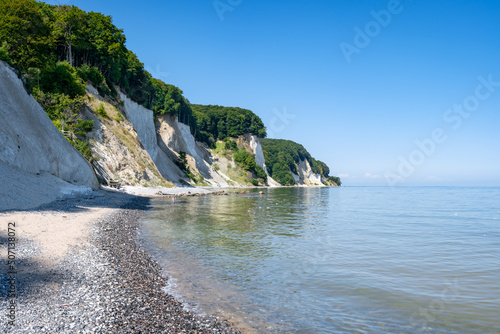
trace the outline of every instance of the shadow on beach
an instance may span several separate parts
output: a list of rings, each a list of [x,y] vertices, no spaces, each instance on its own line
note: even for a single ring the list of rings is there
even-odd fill
[[[15,273],[10,272],[8,264],[9,257],[8,246],[10,242],[6,223],[1,225],[0,232],[0,276],[0,301],[7,302],[11,283],[8,277],[15,277],[16,295],[26,297],[37,294],[39,289],[49,286],[56,287],[68,280],[68,277],[74,277],[78,275],[78,271],[73,271],[63,264],[55,265],[39,262],[36,257],[42,252],[41,245],[31,239],[17,236],[15,240],[15,245],[12,253],[15,257]],[[0,211],[0,221],[8,222],[11,214],[22,213],[44,215],[54,213],[68,214],[89,212],[95,208],[121,209],[126,208],[141,211],[148,210],[149,199],[119,192],[110,192],[102,190],[96,190],[92,196],[79,196],[58,200],[30,209],[13,209]],[[75,245],[70,252],[81,252],[79,245]]]
[[[43,204],[35,208],[26,209],[13,207],[8,209],[0,210],[0,214],[7,214],[15,212],[23,212],[32,213],[48,211],[54,211],[72,213],[78,213],[87,211],[92,208],[105,208],[118,209],[138,198],[142,198],[140,196],[118,192],[113,192],[102,190],[95,190],[92,195],[78,195],[53,201],[48,203]]]
[[[22,296],[22,297],[37,296],[40,289],[49,286],[55,286],[63,284],[67,280],[67,276],[72,274],[59,269],[46,267],[37,261],[22,259],[20,260],[16,260],[15,271],[11,272],[8,268],[8,266],[3,266],[0,270],[0,302],[4,302],[13,297],[13,295],[9,294],[9,290],[15,289],[15,298]],[[1,258],[2,263],[6,263],[6,259],[3,255]],[[15,278],[15,281],[10,279]]]

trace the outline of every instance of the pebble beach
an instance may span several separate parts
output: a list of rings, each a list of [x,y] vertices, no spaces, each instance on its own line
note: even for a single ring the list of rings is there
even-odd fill
[[[19,333],[241,333],[225,320],[215,316],[199,315],[185,309],[181,303],[161,289],[167,285],[167,279],[162,274],[162,270],[137,243],[137,232],[140,218],[148,208],[149,198],[100,191],[98,196],[87,198],[77,198],[54,202],[29,212],[9,212],[0,214],[1,231],[0,240],[2,265],[0,271],[0,332]],[[15,294],[9,294],[12,284],[7,264],[8,224],[16,222],[15,233]],[[9,318],[9,307],[15,305],[14,320]]]

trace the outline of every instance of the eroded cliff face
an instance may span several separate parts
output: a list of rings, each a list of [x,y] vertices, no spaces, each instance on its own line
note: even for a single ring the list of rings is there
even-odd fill
[[[98,183],[92,167],[55,127],[43,109],[32,96],[27,93],[22,82],[8,65],[0,60],[0,160],[6,164],[17,168],[23,171],[34,174],[48,173],[73,184],[97,188]]]
[[[87,88],[87,95],[86,108],[81,115],[86,119],[94,120],[94,131],[89,134],[89,141],[95,161],[93,165],[102,183],[116,182],[123,185],[160,186],[166,186],[170,185],[161,174],[147,150],[149,144],[142,128],[138,132],[134,127],[124,116],[126,103],[123,107],[117,108],[100,96],[90,84]],[[96,114],[95,110],[101,107],[105,109],[105,116]],[[146,144],[143,145],[140,134]]]
[[[131,100],[126,94],[119,92],[118,109],[102,98],[92,86],[87,86],[87,92],[90,98],[88,103],[89,111],[87,118],[94,119],[96,129],[90,142],[93,151],[98,158],[95,164],[97,169],[112,179],[120,180],[122,184],[131,185],[156,186],[168,181],[175,185],[205,185],[218,187],[237,186],[248,186],[252,174],[239,168],[231,155],[219,154],[202,143],[196,141],[188,125],[178,122],[177,117],[170,115],[161,115],[155,121],[153,112]],[[255,155],[256,162],[267,173],[263,151],[259,138],[251,134],[247,134],[236,139],[238,146]],[[298,175],[294,175],[298,186],[323,186],[322,176],[312,172],[309,162],[305,160],[298,164]],[[102,104],[108,117],[96,116],[95,111]],[[268,175],[267,184],[270,186],[281,186]],[[185,153],[186,165],[182,168],[181,153]],[[117,120],[121,113],[125,119]]]
[[[120,92],[120,97],[123,102],[123,111],[126,118],[133,126],[144,148],[149,154],[162,176],[167,180],[176,184],[179,184],[189,182],[189,179],[172,160],[176,157],[170,151],[166,151],[160,148],[158,144],[158,139],[154,119],[153,111],[145,108],[130,99],[124,94]]]
[[[91,142],[93,150],[100,158],[97,163],[105,172],[121,180],[126,184],[156,186],[166,180],[176,185],[202,185],[218,187],[237,186],[249,186],[252,174],[239,168],[231,154],[218,152],[195,140],[188,125],[178,122],[177,117],[172,115],[161,115],[155,121],[153,112],[131,100],[127,95],[121,92],[118,110],[104,100],[90,85],[87,92],[94,100],[88,105],[93,111],[102,103],[106,108],[109,117],[96,119],[96,125],[99,129]],[[268,174],[260,138],[251,134],[247,134],[235,139],[239,148],[244,148],[255,156],[256,163]],[[293,175],[298,186],[325,186],[322,176],[313,172],[308,161],[304,160],[297,165],[298,175]],[[281,186],[268,175],[267,186]],[[119,121],[115,119],[118,112],[124,115],[124,120]],[[185,153],[185,162],[180,156]]]
[[[272,187],[280,186],[280,184],[273,179],[269,175],[265,162],[265,159],[260,139],[257,135],[247,134],[243,137],[246,144],[247,142],[252,152],[255,156],[256,164],[263,168],[268,176],[267,181],[268,185]]]
[[[197,179],[209,185],[226,187],[234,184],[231,179],[222,173],[217,171],[213,166],[214,160],[211,153],[206,145],[196,141],[194,137],[191,133],[188,125],[178,122],[176,116],[166,115],[161,115],[157,121],[157,138],[159,147],[169,156],[173,159],[180,160],[180,152],[185,152],[188,166],[190,170]]]
[[[122,92],[119,93],[120,101],[114,103],[117,108],[100,96],[92,86],[87,86],[87,93],[89,97],[87,111],[83,116],[87,119],[94,119],[95,130],[91,135],[90,144],[97,161],[93,164],[100,175],[109,180],[114,180],[126,185],[158,186],[165,182],[169,182],[174,185],[204,185],[220,187],[250,185],[241,178],[237,178],[242,174],[246,175],[246,171],[241,171],[232,160],[221,157],[215,157],[210,149],[204,144],[196,141],[188,125],[178,122],[177,117],[169,115],[161,115],[155,122],[153,111],[139,105]],[[106,111],[106,117],[100,116],[95,112],[101,104]],[[181,151],[186,154],[186,169],[182,170]],[[259,142],[255,145],[256,150],[260,147],[261,164],[265,162]],[[226,173],[228,169],[232,171],[233,178],[229,177]],[[119,120],[119,114],[123,115],[123,119]]]
[[[313,172],[310,165],[308,160],[306,159],[300,161],[298,165],[298,175],[293,175],[298,185],[313,186],[324,186],[323,179],[321,175]]]

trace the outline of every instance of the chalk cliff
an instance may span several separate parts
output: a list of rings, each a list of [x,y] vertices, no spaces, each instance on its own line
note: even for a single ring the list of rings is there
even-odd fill
[[[313,172],[310,165],[309,161],[306,159],[300,161],[298,165],[298,175],[294,175],[295,180],[298,185],[313,186],[324,186],[324,181],[321,175]]]
[[[228,178],[218,173],[212,165],[214,161],[211,152],[205,144],[196,141],[190,130],[188,125],[178,122],[176,116],[167,115],[163,115],[158,118],[157,124],[158,132],[158,143],[161,149],[174,159],[179,159],[180,153],[185,151],[187,160],[188,166],[198,179],[204,181],[207,185],[216,186],[230,186]]]
[[[92,165],[70,144],[53,124],[41,106],[27,93],[22,81],[6,63],[0,62],[0,154],[1,180],[9,179],[9,175],[16,175],[17,184],[37,183],[33,175],[50,175],[75,185],[97,188],[98,183],[149,186],[196,185],[217,186],[247,186],[254,182],[252,172],[242,169],[233,157],[234,151],[224,149],[222,140],[218,142],[218,149],[213,149],[195,139],[189,126],[178,121],[176,116],[167,114],[158,116],[156,120],[152,111],[133,101],[117,87],[118,94],[115,98],[101,96],[91,84],[87,85],[84,103],[78,116],[82,119],[93,121],[93,129],[87,136],[92,154]],[[231,139],[236,141],[239,149],[244,148],[255,158],[255,162],[269,175],[265,183],[269,186],[280,186],[269,174],[260,138],[250,133]],[[293,175],[298,186],[321,186],[326,182],[321,175],[314,173],[308,160],[302,160],[297,165],[297,174]],[[20,182],[22,173],[30,173],[29,182]],[[53,184],[61,184],[51,179]]]
[[[80,154],[64,137],[53,124],[45,112],[32,96],[27,93],[22,82],[14,71],[4,62],[0,60],[0,160],[9,165],[17,167],[26,172],[33,174],[46,172],[72,184],[93,187],[98,187],[97,180],[91,166]]]
[[[97,179],[91,166],[55,127],[45,112],[32,96],[27,93],[22,82],[13,69],[4,62],[0,60],[0,211],[9,210],[35,208],[43,204],[78,194],[93,196],[92,188],[98,187]]]
[[[165,179],[177,184],[181,183],[181,179],[188,183],[189,179],[172,160],[173,156],[159,147],[153,112],[152,110],[147,109],[128,98],[125,94],[120,93],[120,97],[123,102],[123,108],[124,114],[127,119],[133,126],[144,148],[149,154],[161,174]]]
[[[131,123],[122,115],[125,114],[124,106],[116,101],[109,101],[100,96],[97,91],[91,85],[87,85],[87,93],[85,106],[80,115],[83,119],[94,120],[94,129],[88,136],[90,145],[94,159],[93,165],[101,183],[106,184],[153,186],[166,186],[170,184],[164,179],[150,155],[142,143],[139,135]],[[102,107],[101,115],[95,111]]]
[[[256,164],[263,168],[266,173],[268,176],[267,181],[269,186],[273,187],[280,186],[280,184],[273,179],[269,175],[267,168],[266,169],[265,159],[262,147],[260,140],[257,136],[251,134],[247,134],[244,139],[248,142],[253,154],[255,155],[255,158]]]
[[[188,125],[179,122],[175,115],[161,115],[155,120],[153,112],[133,101],[116,87],[119,92],[119,99],[111,100],[102,97],[92,86],[88,84],[86,108],[81,115],[84,119],[94,120],[94,131],[89,135],[91,148],[96,160],[93,164],[101,181],[105,183],[111,180],[124,185],[158,186],[163,185],[202,185],[219,187],[250,185],[248,179],[251,175],[240,169],[231,157],[219,157],[206,144],[196,141]],[[255,136],[249,135],[241,139],[259,161],[259,165],[266,167],[259,139]],[[99,115],[96,111],[100,107],[104,108],[106,116]],[[181,154],[185,154],[187,166],[182,166]],[[231,176],[226,175],[228,166],[231,171]],[[269,178],[273,186],[279,184]]]

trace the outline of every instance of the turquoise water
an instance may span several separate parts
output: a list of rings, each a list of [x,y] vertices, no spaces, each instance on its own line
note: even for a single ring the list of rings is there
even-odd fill
[[[340,188],[291,188],[265,189],[266,195],[259,195],[255,189],[244,195],[214,196],[154,200],[152,209],[144,219],[141,234],[144,242],[171,278],[168,290],[200,312],[221,314],[249,332],[324,333],[500,333],[500,188],[424,187],[344,187]]]

